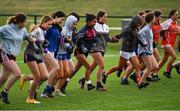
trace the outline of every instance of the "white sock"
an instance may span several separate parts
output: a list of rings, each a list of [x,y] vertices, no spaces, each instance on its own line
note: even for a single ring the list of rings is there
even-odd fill
[[[92,84],[91,80],[89,80],[88,79],[87,84]]]
[[[69,82],[70,80],[70,78],[68,78],[65,80]]]

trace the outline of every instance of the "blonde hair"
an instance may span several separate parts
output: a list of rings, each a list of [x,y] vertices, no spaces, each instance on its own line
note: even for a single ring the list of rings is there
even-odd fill
[[[43,16],[40,20],[40,24],[45,23],[49,21],[52,21],[54,19],[52,17],[48,16]]]
[[[41,16],[40,23],[37,25],[34,24],[30,25],[29,32],[31,32],[37,27],[41,24],[45,23],[49,21],[52,21],[54,19],[52,17],[48,16],[43,16],[42,18]]]

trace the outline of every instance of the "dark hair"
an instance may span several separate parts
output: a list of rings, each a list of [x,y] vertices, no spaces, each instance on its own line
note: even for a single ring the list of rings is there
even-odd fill
[[[145,9],[144,11],[147,13],[152,12],[152,10],[150,9]]]
[[[95,18],[96,20],[96,16],[92,14],[86,14],[86,22],[90,22],[94,20]]]
[[[106,13],[105,11],[99,11],[97,14],[97,19],[99,22],[99,18],[104,16]]]
[[[146,23],[150,23],[154,18],[154,13],[150,12],[149,14],[148,12],[145,18]]]
[[[146,14],[146,12],[144,11],[140,11],[139,10],[138,15],[143,16],[141,15]]]
[[[159,17],[162,13],[161,11],[157,10],[155,12],[154,10],[154,15],[155,17]]]
[[[15,16],[12,16],[7,19],[7,24],[11,24],[12,23],[17,24],[25,22],[27,18],[27,15],[21,12],[17,13],[16,12]]]
[[[78,21],[80,21],[80,17],[79,14],[78,14],[75,12],[71,12],[70,15],[72,15],[77,18]]]
[[[59,18],[62,17],[66,17],[65,13],[62,11],[58,11],[54,13],[50,16],[54,19],[57,17]]]
[[[176,10],[171,10],[169,14],[168,18],[172,18],[170,17],[172,16],[178,11]]]

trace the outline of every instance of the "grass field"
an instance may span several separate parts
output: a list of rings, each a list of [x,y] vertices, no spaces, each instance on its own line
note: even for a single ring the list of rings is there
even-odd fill
[[[79,110],[83,109],[90,110],[101,110],[134,109],[144,109],[149,110],[155,109],[162,110],[169,109],[180,110],[179,101],[180,101],[179,94],[180,90],[179,86],[180,82],[180,76],[173,69],[172,75],[173,79],[168,79],[162,76],[163,69],[159,73],[161,80],[155,83],[151,83],[149,87],[145,89],[140,90],[137,88],[135,83],[130,80],[130,85],[124,86],[120,84],[120,79],[116,77],[115,72],[109,77],[105,86],[108,90],[105,92],[100,92],[95,90],[88,92],[86,88],[83,90],[79,88],[78,82],[79,78],[83,75],[84,69],[81,69],[77,74],[72,80],[67,88],[67,93],[65,97],[56,97],[52,99],[50,98],[38,98],[41,102],[41,104],[35,105],[30,105],[25,103],[26,98],[28,89],[29,83],[27,83],[25,89],[22,91],[20,91],[19,86],[19,82],[16,83],[14,87],[10,90],[9,97],[11,104],[5,106],[4,103],[0,102],[0,109],[3,110],[7,109],[10,110],[14,109],[38,110]],[[105,56],[105,69],[109,68],[116,64],[117,64],[118,55],[119,49],[118,51],[119,44],[113,44],[115,45],[110,44],[108,49],[107,56]],[[18,64],[21,69],[22,73],[26,74],[30,73],[27,67],[22,61],[22,53],[18,60]],[[95,85],[96,70],[94,71],[92,75],[92,80]],[[39,96],[45,84],[37,91]],[[180,59],[178,55],[178,61]],[[91,57],[88,59],[91,61]],[[179,55],[179,51],[177,54]]]
[[[175,70],[172,71],[172,75],[173,79],[169,79],[165,78],[162,74],[164,69],[164,66],[159,73],[161,80],[155,83],[151,83],[147,88],[140,90],[137,88],[135,83],[129,79],[131,85],[125,86],[120,84],[120,78],[117,78],[115,72],[109,77],[105,86],[108,90],[105,92],[101,92],[94,90],[89,92],[86,88],[84,90],[80,89],[78,82],[79,78],[84,74],[84,68],[81,69],[71,81],[67,88],[67,93],[65,97],[45,98],[41,98],[39,97],[45,85],[45,82],[38,91],[38,100],[42,103],[37,105],[30,105],[25,103],[29,86],[29,82],[27,82],[24,90],[20,92],[19,85],[19,81],[12,87],[9,93],[9,99],[12,104],[6,105],[0,101],[0,110],[180,110],[180,75],[177,74]],[[60,0],[62,1],[56,0],[0,0],[0,13],[15,13],[19,11],[22,12],[22,11],[29,14],[49,14],[57,10],[64,10],[67,14],[73,11],[77,11],[80,15],[84,15],[87,12],[96,13],[97,11],[102,9],[107,11],[109,15],[132,15],[137,14],[138,10],[147,9],[159,9],[163,11],[166,16],[171,9],[179,9],[180,0],[167,0],[169,1],[161,0]],[[105,58],[105,70],[117,64],[118,60],[119,50],[121,43],[117,43],[115,44],[108,44],[107,52]],[[26,64],[23,63],[23,48],[22,49],[21,54],[17,57],[17,62],[23,74],[31,74]],[[121,19],[109,19],[108,23],[110,27],[115,27],[120,26]],[[95,86],[96,76],[97,68],[92,74],[91,78]],[[0,25],[4,25],[7,17],[0,17]],[[82,18],[78,26],[78,30],[83,25],[85,20]],[[180,60],[180,53],[175,49],[177,53],[177,60]],[[120,32],[118,31],[111,31],[111,36]],[[160,53],[162,58],[162,49],[159,48]],[[89,57],[89,61],[92,61],[91,57]],[[76,61],[73,57],[73,61],[76,62]],[[25,46],[25,43],[23,43],[23,47]],[[0,89],[1,91],[3,87],[2,86]],[[29,20],[33,20],[30,17]]]

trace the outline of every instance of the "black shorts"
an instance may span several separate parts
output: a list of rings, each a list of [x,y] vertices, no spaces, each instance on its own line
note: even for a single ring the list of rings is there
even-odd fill
[[[104,57],[105,52],[99,51],[91,51],[91,53],[95,53],[100,52],[103,57]]]
[[[1,48],[0,50],[0,63],[4,62],[5,61],[13,60],[16,61],[16,57],[12,55],[7,54],[3,51],[2,50]]]
[[[157,44],[154,40],[153,43],[153,48],[157,48]]]
[[[85,53],[78,49],[75,49],[74,54],[74,56],[76,56],[80,54],[82,54],[86,56],[87,57],[89,53]]]
[[[37,64],[43,63],[43,59],[39,60],[38,60],[32,56],[28,54],[24,54],[24,63],[35,61],[37,62]]]

